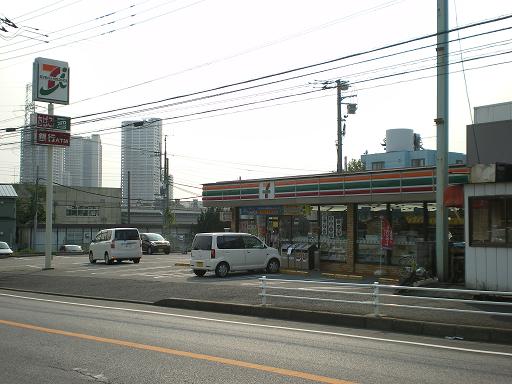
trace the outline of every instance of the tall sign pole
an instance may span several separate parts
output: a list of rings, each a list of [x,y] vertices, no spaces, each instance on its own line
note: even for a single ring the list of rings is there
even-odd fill
[[[45,260],[44,269],[52,269],[53,225],[53,146],[70,146],[70,118],[59,116],[54,116],[54,103],[67,105],[69,102],[69,64],[65,62],[42,58],[35,58],[33,65],[33,83],[32,87],[33,93],[32,97],[33,101],[40,101],[49,103],[47,115],[37,113],[33,115],[31,126],[34,132],[34,145],[42,145],[47,146],[47,166],[46,189],[46,219],[45,242]]]
[[[440,281],[445,281],[448,277],[448,229],[447,210],[444,204],[444,192],[448,184],[448,161],[449,103],[448,50],[448,0],[437,0],[437,30],[438,34],[436,52],[437,50],[437,117],[435,121],[437,128],[436,177],[436,261],[437,275]]]
[[[53,233],[53,227],[52,223],[53,215],[53,145],[47,145],[47,166],[46,189],[46,211],[45,244],[45,264],[44,269],[52,269],[52,255]],[[54,112],[54,107],[53,103],[48,103],[48,115],[52,116]]]

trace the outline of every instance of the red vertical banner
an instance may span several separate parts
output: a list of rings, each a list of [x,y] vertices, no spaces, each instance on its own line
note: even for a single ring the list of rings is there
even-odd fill
[[[389,221],[386,217],[382,217],[381,220],[381,245],[382,249],[387,250],[392,250],[393,246],[393,234],[392,227]]]

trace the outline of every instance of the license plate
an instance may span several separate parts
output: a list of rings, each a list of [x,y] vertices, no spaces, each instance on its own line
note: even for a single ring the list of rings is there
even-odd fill
[[[203,267],[204,265],[205,264],[201,261],[197,262],[196,261],[196,266],[199,267]]]

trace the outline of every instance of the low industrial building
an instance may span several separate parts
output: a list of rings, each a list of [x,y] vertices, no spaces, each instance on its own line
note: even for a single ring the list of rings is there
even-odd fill
[[[15,247],[16,231],[16,200],[18,195],[12,185],[2,184],[0,186],[0,241],[8,243],[12,248]]]

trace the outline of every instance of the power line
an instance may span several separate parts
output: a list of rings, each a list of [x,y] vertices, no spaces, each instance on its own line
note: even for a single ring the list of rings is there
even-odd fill
[[[244,84],[271,77],[315,66],[321,65],[335,61],[341,60],[346,58],[359,56],[370,52],[374,52],[404,44],[412,41],[416,41],[437,35],[438,34],[430,34],[403,42],[391,44],[369,51],[361,52],[349,55],[344,57],[323,62],[278,73],[244,81],[204,90],[146,103],[96,113],[75,117],[73,119],[79,119],[128,109],[137,108],[143,106],[155,104],[163,102],[197,95],[238,85]],[[204,98],[211,98],[223,95],[277,83],[327,71],[327,70],[320,71],[262,84],[212,95],[204,96]],[[508,15],[493,19],[482,21],[461,27],[455,28],[449,31],[450,32],[503,20],[510,18],[512,15]],[[366,60],[359,63],[372,61],[391,56],[424,48],[432,46],[432,44],[425,47],[421,47],[402,52]],[[471,36],[472,37],[480,36],[491,32],[485,32]],[[153,109],[146,109],[141,111],[134,111],[129,113],[139,113],[143,111],[148,111]],[[204,99],[202,98],[185,101],[190,102]],[[327,69],[333,70],[341,67]],[[157,109],[162,107],[153,107]],[[118,117],[118,115],[110,118]]]
[[[283,71],[246,80],[219,86],[205,90],[197,91],[149,102],[142,103],[134,105],[75,117],[74,119],[78,119],[130,109],[137,108],[183,98],[221,90],[232,87],[251,83],[308,69],[324,65],[343,60],[381,51],[392,48],[438,36],[438,35],[462,30],[505,20],[512,18],[512,14],[508,15],[486,20],[460,27],[454,28],[444,32],[433,33],[414,38],[404,41],[390,44],[373,49],[351,54],[337,58],[317,63],[299,67]],[[275,83],[282,82],[277,80]],[[268,82],[266,85],[273,84]]]
[[[161,118],[161,120],[172,120],[195,116],[242,107],[292,97],[309,94],[321,90],[314,90],[310,91],[288,95],[252,102],[235,105],[187,114],[169,117]],[[404,71],[397,73],[361,80],[351,84],[359,84],[403,75],[436,68],[436,66],[423,68],[408,71]],[[470,59],[466,59],[466,62],[512,53],[512,51],[506,51],[497,54],[480,56]],[[122,129],[118,126],[106,128],[80,133],[82,134],[103,132],[103,134],[108,131],[112,131]],[[509,61],[499,63],[486,65],[474,68],[468,69],[469,70],[485,68],[491,66],[500,65],[509,63]],[[0,146],[6,146],[20,143],[18,142],[4,143],[0,143]],[[363,88],[365,89],[370,89],[380,87],[379,86]],[[449,73],[457,73],[460,71],[452,71]],[[450,65],[456,64],[461,62],[454,62]],[[425,76],[423,78],[432,77],[430,76]]]

